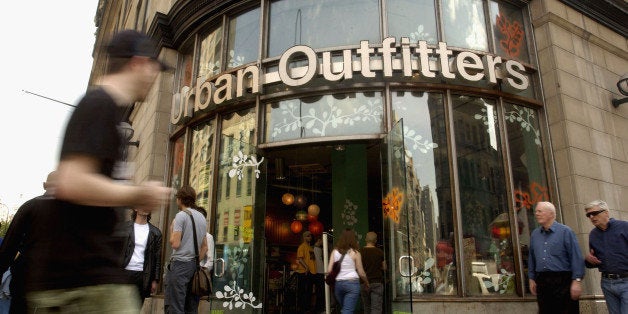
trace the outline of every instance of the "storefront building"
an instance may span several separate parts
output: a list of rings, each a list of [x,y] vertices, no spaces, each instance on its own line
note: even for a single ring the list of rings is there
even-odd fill
[[[527,252],[530,232],[537,227],[533,213],[536,201],[551,201],[559,207],[558,220],[574,229],[584,253],[592,226],[584,215],[583,205],[595,199],[606,199],[615,218],[628,219],[628,195],[628,105],[613,106],[613,99],[622,97],[616,84],[628,71],[626,4],[608,0],[593,8],[584,1],[532,0],[390,0],[122,1],[102,0],[97,15],[97,47],[118,29],[133,28],[146,32],[160,41],[161,57],[177,67],[161,76],[147,102],[135,105],[130,119],[140,146],[129,150],[137,181],[159,179],[176,188],[189,184],[198,192],[198,204],[208,209],[208,225],[217,245],[212,302],[203,301],[202,309],[220,312],[291,313],[297,298],[290,273],[303,230],[331,236],[346,228],[355,229],[361,240],[368,230],[377,232],[387,260],[385,305],[388,313],[437,313],[536,312],[536,303],[527,286]],[[598,271],[587,271],[581,308],[583,313],[604,313]],[[168,240],[168,227],[177,211],[174,201],[154,219]],[[106,57],[96,48],[91,83],[103,72]],[[151,313],[163,311],[163,295],[154,296],[144,308]],[[164,261],[168,261],[171,249],[164,243]]]

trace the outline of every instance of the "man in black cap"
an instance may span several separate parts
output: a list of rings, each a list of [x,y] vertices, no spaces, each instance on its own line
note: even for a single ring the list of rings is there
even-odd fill
[[[95,87],[89,90],[79,102],[67,124],[54,183],[54,200],[49,202],[53,214],[37,229],[49,235],[45,239],[34,243],[27,263],[28,269],[25,281],[29,311],[45,312],[68,312],[139,313],[140,306],[136,288],[128,282],[121,259],[126,234],[122,227],[124,206],[150,212],[159,208],[171,194],[170,189],[155,181],[145,183],[141,185],[121,184],[117,172],[122,150],[126,142],[117,129],[129,105],[144,100],[157,77],[167,67],[157,59],[156,47],[148,37],[135,31],[127,30],[114,35],[106,49],[109,59],[106,73]]]

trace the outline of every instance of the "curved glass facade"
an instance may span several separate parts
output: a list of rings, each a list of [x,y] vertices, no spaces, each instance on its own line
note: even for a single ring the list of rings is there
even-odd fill
[[[281,200],[284,193],[303,194],[322,211],[318,219],[326,231],[354,228],[361,237],[367,230],[377,230],[389,264],[387,294],[393,308],[417,300],[472,297],[513,298],[528,297],[526,259],[530,232],[535,226],[531,204],[549,198],[548,175],[544,153],[539,104],[535,98],[536,70],[531,64],[535,52],[529,50],[525,9],[500,1],[419,0],[299,1],[281,0],[262,3],[211,17],[200,31],[186,42],[187,52],[181,56],[172,121],[177,129],[171,181],[175,188],[186,182],[196,188],[201,206],[207,207],[218,254],[216,283],[221,297],[233,288],[268,297],[263,306],[270,311],[276,276],[289,274],[290,253],[283,254],[316,219],[303,220],[286,210],[307,213],[307,207],[294,209]],[[363,177],[364,183],[349,180]]]

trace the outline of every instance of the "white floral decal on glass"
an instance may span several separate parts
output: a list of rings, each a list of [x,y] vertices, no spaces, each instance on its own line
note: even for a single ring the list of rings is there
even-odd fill
[[[380,123],[382,114],[382,107],[379,99],[370,100],[356,108],[353,108],[353,112],[345,112],[335,104],[333,97],[325,97],[326,103],[320,107],[320,111],[311,106],[305,113],[301,112],[303,105],[299,103],[299,100],[293,100],[280,103],[279,109],[284,117],[282,121],[274,124],[273,129],[272,136],[275,137],[280,134],[296,131],[297,129],[304,128],[311,131],[314,135],[322,137],[326,135],[327,128],[336,128],[344,126],[354,126],[355,124],[371,122]]]
[[[255,308],[262,308],[262,302],[255,304],[256,298],[252,292],[245,293],[244,289],[240,288],[235,281],[231,282],[232,286],[226,285],[224,287],[224,291],[217,291],[215,295],[217,299],[224,300],[221,305],[225,308],[228,308],[229,310],[238,309],[244,309],[248,306]]]
[[[415,130],[410,129],[404,125],[404,137],[406,141],[408,147],[412,146],[412,150],[418,150],[422,153],[427,153],[430,149],[437,148],[438,144],[429,141],[423,138],[422,134],[418,134]],[[406,154],[412,157],[412,152],[406,149]]]
[[[541,146],[540,135],[540,130],[535,127],[536,123],[536,119],[535,114],[533,109],[512,105],[516,109],[512,111],[505,112],[505,120],[510,123],[519,123],[522,131],[534,134],[534,141],[537,146]],[[482,108],[480,114],[475,114],[474,118],[478,120],[483,120],[484,125],[488,125],[488,114],[486,108]],[[494,122],[496,125],[497,120],[494,115]],[[487,132],[490,132],[490,128],[487,128]]]
[[[245,58],[242,56],[236,56],[234,50],[230,50],[229,53],[229,59],[230,57],[229,63],[229,67],[232,68],[239,66],[243,64],[244,64]]]
[[[514,123],[519,123],[522,130],[531,133],[535,136],[534,141],[537,146],[541,146],[540,135],[540,130],[535,128],[536,123],[536,119],[535,115],[534,110],[529,108],[517,106],[513,106],[515,110],[511,111],[505,113],[505,118],[507,122]]]
[[[435,39],[428,32],[424,32],[424,25],[418,25],[417,29],[418,30],[409,34],[411,42],[415,42],[421,40],[431,42]]]
[[[256,155],[245,155],[242,151],[238,151],[238,154],[232,157],[232,168],[228,174],[230,178],[232,178],[237,175],[238,180],[242,180],[242,175],[244,167],[255,167],[255,177],[258,178],[260,174],[259,165],[263,162],[264,158],[263,156],[258,162]]]

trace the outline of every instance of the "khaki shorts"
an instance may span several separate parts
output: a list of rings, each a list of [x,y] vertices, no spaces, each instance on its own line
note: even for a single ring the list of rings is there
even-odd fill
[[[141,307],[139,300],[137,289],[134,285],[118,284],[105,284],[100,285],[81,287],[69,289],[62,289],[32,292],[27,295],[27,300],[29,313],[107,313],[140,313]]]

